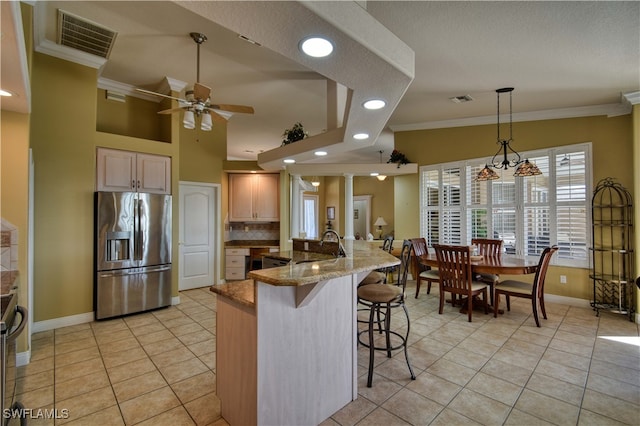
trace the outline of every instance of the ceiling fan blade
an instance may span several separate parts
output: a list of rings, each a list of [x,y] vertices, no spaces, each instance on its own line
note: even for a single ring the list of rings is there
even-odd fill
[[[227,119],[219,114],[213,110],[209,109],[209,112],[213,121],[219,123],[223,123],[227,122]]]
[[[232,112],[240,113],[253,114],[254,112],[254,108],[250,106],[239,105],[221,104],[212,104],[208,107],[215,109]]]
[[[174,112],[182,111],[183,110],[187,108],[173,108],[171,109],[163,110],[158,112],[158,114],[170,114]]]
[[[143,89],[137,88],[134,90],[144,93],[152,95],[166,98],[176,100],[181,102],[188,103],[188,101],[183,99],[163,94]]]
[[[206,101],[210,98],[211,88],[208,87],[199,83],[195,83],[194,86],[194,97],[199,100]]]

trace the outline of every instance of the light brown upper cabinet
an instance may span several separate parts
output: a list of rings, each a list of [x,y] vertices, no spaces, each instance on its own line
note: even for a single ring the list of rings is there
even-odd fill
[[[272,222],[279,221],[279,174],[237,174],[233,173],[229,175],[229,214],[231,222]]]
[[[102,148],[97,149],[97,164],[96,168],[97,174],[96,185],[97,191],[103,191],[124,192],[133,191],[150,193],[171,194],[171,157]]]

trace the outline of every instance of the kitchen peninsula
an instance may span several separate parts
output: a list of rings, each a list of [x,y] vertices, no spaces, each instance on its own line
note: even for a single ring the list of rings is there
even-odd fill
[[[346,257],[290,264],[282,267],[258,270],[249,273],[251,280],[214,286],[210,289],[217,294],[217,393],[220,399],[223,418],[231,425],[263,424],[268,425],[303,425],[318,424],[357,397],[357,285],[370,271],[399,264],[398,259],[380,249],[379,244],[363,241],[344,241]]]

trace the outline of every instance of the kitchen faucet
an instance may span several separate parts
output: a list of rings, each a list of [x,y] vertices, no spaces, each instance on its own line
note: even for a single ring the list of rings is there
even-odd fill
[[[322,246],[325,240],[325,237],[329,234],[330,234],[334,235],[339,245],[339,250],[336,257],[346,257],[346,253],[344,248],[340,240],[340,236],[339,235],[335,230],[329,229],[324,232],[320,240],[320,241],[319,245]]]

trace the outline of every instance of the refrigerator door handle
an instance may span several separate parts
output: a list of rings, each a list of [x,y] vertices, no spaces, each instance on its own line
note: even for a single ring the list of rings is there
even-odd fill
[[[104,271],[99,272],[98,276],[101,278],[106,278],[111,277],[131,275],[136,275],[148,273],[161,272],[166,271],[171,269],[171,263],[166,265],[162,265],[150,267],[143,267],[123,269],[120,270]]]
[[[142,234],[141,230],[140,215],[141,211],[140,206],[140,200],[135,198],[134,205],[134,227],[135,243],[134,260],[141,260],[142,248],[142,243],[141,238]]]

